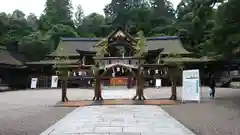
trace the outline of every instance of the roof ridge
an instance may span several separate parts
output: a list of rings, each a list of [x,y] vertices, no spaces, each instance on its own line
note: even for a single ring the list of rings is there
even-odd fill
[[[101,37],[61,37],[61,40],[66,41],[99,41],[105,38]],[[157,37],[146,37],[146,40],[170,40],[179,39],[179,37],[177,36],[159,36]]]

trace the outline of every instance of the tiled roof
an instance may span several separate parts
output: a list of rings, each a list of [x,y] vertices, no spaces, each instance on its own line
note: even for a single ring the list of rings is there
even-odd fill
[[[169,54],[173,53],[180,54],[188,54],[189,52],[183,47],[181,41],[177,38],[179,37],[154,37],[152,38],[147,38],[146,44],[147,50],[151,51],[152,50],[156,50],[162,48],[163,48],[163,52],[162,50],[161,54]]]
[[[5,50],[1,50],[0,53],[0,64],[10,65],[17,66],[22,66],[23,64],[18,60],[13,57],[11,53]]]
[[[77,56],[79,55],[76,50],[88,51],[92,51],[93,48],[100,40],[101,39],[97,40],[89,39],[77,38],[73,39],[75,38],[62,38],[56,50],[49,55],[52,56],[58,56],[58,53],[61,48],[63,48],[64,51],[66,56]]]
[[[58,64],[78,64],[79,59],[64,60],[56,60],[52,59],[54,60],[45,60],[30,62],[26,62],[27,65],[42,65],[47,64],[51,65]]]
[[[207,62],[216,61],[214,59],[208,58],[207,57],[197,58],[183,57],[181,58],[163,58],[162,60],[166,62],[172,63],[181,62],[191,62],[195,63],[200,62]]]
[[[56,50],[51,53],[50,56],[58,56],[57,51],[58,53],[59,49],[63,48],[66,53],[65,54],[65,55],[70,56],[77,56],[79,55],[76,50],[89,51],[93,51],[94,46],[100,42],[103,38],[61,38],[59,45]],[[183,54],[188,54],[189,52],[183,48],[183,47],[178,37],[174,36],[164,36],[160,37],[147,37],[146,40],[146,49],[149,50],[154,50],[162,48],[164,48],[162,54],[168,54],[172,53]]]

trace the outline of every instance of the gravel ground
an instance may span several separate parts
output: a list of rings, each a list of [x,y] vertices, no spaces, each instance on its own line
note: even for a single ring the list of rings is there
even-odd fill
[[[0,105],[1,103],[0,112],[0,135],[37,135],[45,130],[68,113],[72,111],[75,108],[61,108],[51,107],[54,105],[60,100],[61,95],[61,90],[33,90],[29,91],[20,91],[0,93]],[[209,99],[208,95],[209,93],[208,88],[203,88],[202,94],[204,98],[201,104],[194,103],[190,103],[173,106],[163,106],[163,110],[164,109],[188,128],[195,132],[198,135],[240,135],[240,89],[232,89],[218,88],[216,93],[217,95],[216,99],[214,100]],[[68,95],[69,99],[76,100],[87,99],[91,99],[93,95],[93,91],[84,89],[68,89]],[[145,94],[147,98],[168,98],[170,95],[170,88],[162,88],[158,90],[154,89],[146,89]],[[178,88],[178,94],[180,100],[181,98],[181,90],[182,89]],[[115,94],[118,94],[117,89]]]
[[[0,105],[1,103],[0,112],[0,135],[37,135],[46,130],[50,126],[59,120],[75,108],[61,108],[53,107],[61,98],[61,90],[56,89],[54,90],[38,90],[16,91],[6,92],[0,93]],[[85,89],[68,89],[68,98],[71,100],[86,100],[92,99],[93,95],[93,90]],[[127,90],[120,90],[116,89],[102,94],[106,96],[106,98],[111,97],[112,92],[115,98],[127,97],[132,93]]]
[[[13,111],[17,111],[15,114],[11,112],[12,117],[7,117],[1,118],[0,123],[0,135],[38,135],[45,130],[50,126],[55,123],[65,115],[73,110],[73,108],[63,108],[43,107],[32,107],[31,109],[29,108],[13,110]],[[17,113],[21,111],[22,114]]]
[[[75,108],[58,108],[52,107],[60,98],[60,91],[54,90],[49,91],[43,90],[41,91],[20,91],[0,93],[0,105],[1,103],[0,112],[0,135],[37,135],[46,129],[64,116]]]
[[[198,135],[240,135],[240,90],[238,89],[222,89],[218,88],[216,92],[218,94],[217,95],[216,99],[212,100],[207,100],[206,96],[201,104],[195,103],[190,103],[178,105],[170,106],[163,106],[163,109],[169,113],[171,115],[178,120],[188,128],[194,132]],[[206,95],[209,93],[205,92],[205,96]]]

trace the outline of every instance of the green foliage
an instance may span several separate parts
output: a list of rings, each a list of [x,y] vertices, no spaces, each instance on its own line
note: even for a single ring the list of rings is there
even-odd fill
[[[177,17],[178,26],[180,27],[179,32],[181,36],[183,44],[191,51],[195,52],[196,53],[201,53],[204,48],[202,47],[205,45],[205,41],[209,39],[210,38],[210,34],[215,24],[214,17],[215,17],[214,6],[219,1],[215,0],[202,0],[198,1],[192,0],[182,0],[177,9]]]
[[[166,62],[166,64],[175,66],[175,67],[181,71],[183,71],[184,67],[184,63],[180,61],[176,61],[176,62],[171,63],[173,62]],[[176,58],[180,59],[183,58],[181,55],[174,53],[169,54],[166,58]]]
[[[135,56],[143,56],[144,55],[145,47],[145,39],[144,35],[142,31],[141,31],[137,33],[138,37],[137,39],[138,39],[136,46],[135,45],[136,52]]]
[[[80,24],[77,28],[77,30],[79,34],[80,35],[86,37],[84,36],[90,37],[88,36],[93,37],[100,37],[105,36],[110,33],[109,28],[107,27],[105,27],[105,20],[104,16],[101,15],[96,13],[93,13],[83,18],[81,25]]]
[[[67,68],[63,68],[62,64],[60,64],[56,62],[56,64],[52,67],[56,69],[56,73],[60,78],[62,80],[67,80],[68,78],[68,70]],[[70,59],[65,55],[65,50],[63,48],[59,48],[61,49],[58,49],[57,56],[55,59],[57,61],[66,61]]]
[[[214,28],[211,33],[211,37],[208,41],[210,47],[217,53],[222,55],[226,57],[228,57],[232,55],[232,51],[239,47],[240,43],[240,23],[239,14],[238,14],[240,11],[240,1],[238,0],[228,0],[228,1],[219,6],[219,7],[216,14],[216,24]]]
[[[21,40],[19,44],[19,51],[23,53],[27,56],[32,60],[36,60],[43,59],[48,52],[53,49],[53,47],[49,40],[44,39],[44,34],[43,36],[41,32],[36,32],[24,37]]]
[[[35,14],[31,13],[27,16],[27,21],[30,26],[30,28],[31,26],[33,30],[36,31],[38,30],[38,22],[39,24],[37,16]]]
[[[84,17],[84,12],[81,5],[78,5],[77,8],[77,10],[75,14],[74,13],[75,17],[74,23],[76,28],[80,27],[82,25]]]
[[[52,28],[54,24],[55,25],[60,24],[67,25],[73,27],[74,25],[72,18],[72,5],[71,0],[47,0],[45,5],[44,14],[41,16],[40,21],[40,29],[46,31]]]
[[[56,48],[59,43],[61,37],[78,37],[78,35],[72,27],[66,25],[60,24],[56,24],[58,25],[55,25],[47,32],[45,36],[48,40],[52,41],[53,45],[54,43],[54,48]]]
[[[167,25],[173,24],[173,22],[175,18],[174,10],[172,4],[167,0],[160,0],[162,1],[156,0],[125,0],[127,1],[119,0],[112,0],[110,4],[106,5],[104,9],[106,19],[111,21],[113,27],[127,27],[128,31],[131,35],[135,35],[138,31],[143,30],[146,35],[151,36],[156,35],[155,31],[159,33],[163,31],[156,31],[155,27],[160,27],[164,28]]]
[[[0,13],[0,46],[6,47],[9,51],[20,51],[22,52],[31,59],[41,59],[49,52],[56,48],[59,42],[60,37],[105,37],[114,29],[118,27],[124,27],[130,34],[139,38],[138,43],[136,46],[136,55],[141,56],[144,52],[144,38],[143,33],[144,31],[145,36],[168,36],[179,35],[185,48],[200,56],[207,55],[215,55],[230,56],[232,55],[232,51],[239,47],[240,41],[240,23],[238,15],[240,11],[240,0],[230,0],[226,1],[222,0],[181,0],[176,10],[173,9],[172,3],[167,0],[112,0],[104,9],[105,17],[99,14],[95,13],[85,16],[80,4],[77,8],[77,12],[73,16],[71,0],[46,0],[45,9],[42,15],[38,18],[33,14],[25,15],[21,10],[15,10],[12,14]],[[100,49],[99,47],[97,56],[104,56],[106,49],[103,44]],[[215,4],[221,4],[217,8],[213,8]],[[141,34],[138,31],[143,31]]]
[[[172,66],[172,68],[169,68],[168,71],[168,76],[169,76],[173,86],[174,83],[176,79],[177,81],[177,78],[181,79],[181,75],[183,70],[184,70],[184,66],[185,67],[183,62],[179,61],[172,62],[164,61],[164,64]],[[181,55],[174,53],[172,53],[165,57],[165,58],[169,59],[174,58],[181,59],[182,57]]]
[[[108,46],[108,40],[106,39],[102,39],[104,40],[100,41],[94,49],[95,49],[96,53],[95,57],[104,57],[104,55],[108,54],[107,48]],[[92,69],[94,69],[91,71],[97,71],[98,68],[103,65],[102,61],[98,60],[93,61],[95,62],[95,63]]]

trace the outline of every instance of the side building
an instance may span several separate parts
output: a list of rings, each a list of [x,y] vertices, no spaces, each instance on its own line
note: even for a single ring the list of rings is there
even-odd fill
[[[24,63],[25,59],[23,55],[15,52],[11,52],[6,49],[7,48],[1,47],[0,50],[0,92],[1,90],[12,89],[24,89],[28,87],[29,78],[28,77],[29,72],[28,71],[26,64],[25,66]]]

